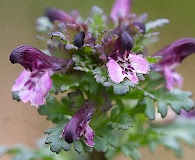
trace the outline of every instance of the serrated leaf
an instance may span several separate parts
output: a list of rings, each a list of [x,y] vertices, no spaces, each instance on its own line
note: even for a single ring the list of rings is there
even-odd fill
[[[124,145],[121,147],[122,152],[126,155],[131,157],[132,159],[133,160],[139,160],[141,158],[141,154],[139,152],[137,148],[137,145],[135,145],[132,143],[128,143]]]
[[[120,113],[122,112],[118,113],[116,116],[112,116],[108,124],[111,124],[112,128],[113,128],[117,127],[120,131],[120,129],[126,130],[130,127],[132,127],[132,121],[129,115],[130,114],[124,113]]]
[[[148,22],[145,24],[146,28],[146,32],[148,32],[150,30],[155,28],[164,26],[164,25],[169,23],[169,20],[164,18],[160,19],[156,19],[158,20]]]
[[[44,115],[48,116],[47,117],[47,120],[50,120],[55,123],[59,123],[60,121],[65,120],[65,119],[64,115],[72,113],[68,110],[67,106],[64,105],[58,101],[54,97],[50,96],[50,97],[47,101],[47,103],[41,106],[38,110],[39,114]]]
[[[87,153],[91,153],[93,150],[93,148],[88,146],[82,141],[81,141],[83,148],[83,150]]]
[[[107,81],[107,73],[104,69],[103,71],[103,68],[98,67],[96,68],[92,71],[92,72],[94,76],[94,78],[95,78],[97,83],[101,83],[102,84]]]
[[[106,88],[107,87],[113,86],[113,92],[118,95],[123,95],[128,92],[130,91],[130,87],[133,88],[136,86],[130,81],[126,79],[122,82],[118,84],[116,84],[109,79],[108,80],[108,81],[103,84]]]
[[[56,154],[60,153],[61,150],[67,151],[71,149],[71,144],[69,144],[63,139],[65,138],[60,138],[61,132],[62,134],[63,127],[57,127],[46,131],[45,134],[48,134],[48,136],[45,143],[48,144],[50,144],[50,150],[53,152],[58,153]]]
[[[94,139],[93,139],[95,143],[94,149],[99,152],[105,152],[107,149],[107,143],[104,138],[101,137],[97,135],[95,135]]]
[[[158,104],[158,113],[161,113],[161,117],[164,118],[166,117],[168,110],[167,104],[163,102],[159,101]]]
[[[152,130],[156,132],[157,134],[156,140],[152,139],[151,140],[154,146],[155,145],[160,144],[173,151],[174,153],[177,157],[181,157],[183,155],[183,151],[182,146],[179,142],[183,142],[187,144],[192,147],[194,147],[195,145],[195,122],[193,118],[192,119],[188,118],[180,118],[176,119],[174,123],[168,125],[160,126],[154,126],[148,130]]]
[[[155,111],[154,100],[148,97],[145,97],[144,100],[146,106],[145,113],[147,117],[151,120],[154,120],[155,118]]]
[[[70,74],[56,74],[52,76],[53,83],[55,87],[59,88],[59,91],[64,92],[70,89],[74,89],[79,87],[80,84],[79,83],[78,79],[79,79],[77,75],[73,74],[69,75]]]
[[[171,106],[172,109],[175,113],[180,114],[182,108],[188,111],[192,110],[194,107],[194,103],[191,98],[190,100],[191,94],[191,92],[181,91],[183,90],[178,89],[174,89],[170,92],[164,88],[160,88],[162,89],[157,90],[153,92],[152,92],[155,96],[157,101],[158,111],[162,115],[160,116],[165,117],[167,112],[167,106]]]
[[[54,31],[51,35],[51,39],[56,38],[62,41],[63,41],[64,45],[65,44],[67,43],[65,35],[61,32],[57,31],[55,33]]]
[[[81,144],[80,140],[75,140],[73,143],[75,151],[76,151],[80,154],[82,152],[83,148],[82,143]]]
[[[119,138],[114,134],[112,128],[110,127],[105,127],[107,128],[102,128],[101,131],[98,131],[98,134],[102,136],[104,138],[108,144],[114,147],[117,147],[119,142]]]

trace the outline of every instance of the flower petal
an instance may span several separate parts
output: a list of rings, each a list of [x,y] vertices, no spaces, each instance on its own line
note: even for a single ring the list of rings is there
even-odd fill
[[[45,72],[40,78],[41,79],[38,79],[37,83],[36,83],[32,93],[31,92],[30,101],[32,105],[33,105],[40,106],[38,105],[43,105],[46,100],[46,97],[48,93],[52,86],[52,80],[51,80],[49,72]]]
[[[164,75],[166,82],[166,88],[170,90],[175,86],[173,85],[176,85],[180,87],[182,87],[183,81],[183,80],[182,76],[177,73],[172,71],[166,66],[164,66]]]
[[[10,55],[10,59],[11,63],[18,63],[22,65],[25,69],[29,69],[32,72],[47,70],[57,71],[61,69],[65,66],[67,66],[70,60],[54,57],[49,56],[45,54],[41,51],[31,46],[25,46],[23,45],[16,48],[12,51]]]
[[[113,82],[118,83],[122,82],[125,77],[125,76],[122,72],[122,68],[120,66],[115,60],[111,59],[107,62],[107,63],[106,65],[108,69],[108,73],[110,77]]]
[[[126,76],[129,80],[135,84],[137,84],[138,83],[138,79],[135,72],[131,72],[130,74],[129,72]]]
[[[24,70],[19,76],[16,80],[12,88],[12,91],[18,91],[19,93],[20,98],[22,101],[22,102],[26,103],[29,101],[30,101],[32,105],[38,106],[44,104],[47,95],[52,86],[52,82],[50,77],[49,72],[38,72],[34,73]]]
[[[76,113],[66,125],[61,135],[61,137],[64,137],[65,141],[69,143],[71,143],[75,140],[80,138],[83,136],[85,141],[88,146],[93,146],[94,144],[93,139],[94,133],[91,128],[90,128],[88,124],[94,113],[95,109],[92,103],[86,102]]]
[[[90,126],[88,125],[86,125],[85,130],[83,135],[84,139],[84,140],[86,144],[87,145],[91,147],[93,147],[95,144],[93,140],[94,134],[94,133]]]
[[[147,60],[142,57],[144,56],[140,55],[129,54],[130,63],[131,67],[133,67],[135,72],[136,72],[140,73],[145,74],[149,72],[149,64]]]
[[[72,22],[73,20],[73,18],[67,13],[62,10],[55,8],[48,8],[45,13],[45,14],[50,20],[52,22],[56,21],[56,20],[64,22]]]
[[[115,1],[112,8],[110,15],[114,21],[117,21],[119,17],[123,17],[123,18],[129,14],[130,12],[132,0],[115,0]]]
[[[25,70],[24,69],[15,81],[13,86],[12,87],[12,91],[18,91],[22,89],[27,81],[29,81],[27,80],[31,78],[29,78],[31,74],[31,72]]]
[[[165,65],[168,66],[177,66],[173,64],[178,64],[182,62],[184,58],[192,54],[193,53],[195,53],[195,38],[182,38],[175,41],[169,45],[157,52],[154,56],[160,56],[162,57],[162,61],[161,59],[158,64],[154,65],[153,69],[154,68],[159,68]]]

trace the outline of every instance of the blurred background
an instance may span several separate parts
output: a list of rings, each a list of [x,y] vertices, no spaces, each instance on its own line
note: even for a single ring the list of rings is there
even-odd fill
[[[94,4],[104,9],[108,15],[114,0],[81,0],[73,0],[69,1],[61,0],[18,0],[12,1],[4,0],[0,0],[0,58],[0,72],[1,76],[0,85],[0,144],[12,145],[13,144],[24,144],[31,147],[35,146],[35,140],[43,135],[44,130],[51,125],[46,121],[45,117],[40,116],[37,112],[37,108],[33,107],[28,104],[19,103],[12,100],[11,89],[13,83],[23,68],[19,65],[12,65],[9,61],[9,54],[17,45],[27,44],[39,48],[41,41],[36,39],[35,22],[36,18],[43,15],[44,8],[52,6],[63,9],[68,12],[73,9],[78,9],[85,18],[89,13],[90,9]],[[147,12],[149,16],[147,20],[154,20],[160,18],[168,18],[171,23],[158,30],[160,33],[160,41],[149,48],[150,53],[154,53],[166,45],[179,38],[186,37],[195,37],[195,21],[194,14],[195,0],[189,0],[182,1],[174,0],[165,0],[161,1],[155,0],[134,0],[133,10],[137,15]],[[195,74],[194,70],[195,64],[195,55],[192,55],[183,61],[181,65],[177,68],[178,72],[182,74],[184,78],[184,90],[191,90],[195,95],[195,87],[194,83]],[[143,160],[162,159],[175,159],[172,153],[164,149],[159,147],[155,153],[149,153],[148,148],[141,149]],[[195,151],[186,147],[185,150],[185,154],[182,160],[188,160],[195,156]]]

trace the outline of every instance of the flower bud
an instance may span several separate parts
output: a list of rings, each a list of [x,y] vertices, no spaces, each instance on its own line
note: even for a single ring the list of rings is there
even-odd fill
[[[82,30],[82,32],[77,33],[74,38],[74,45],[78,47],[79,49],[82,45],[83,47],[84,42],[85,34]]]

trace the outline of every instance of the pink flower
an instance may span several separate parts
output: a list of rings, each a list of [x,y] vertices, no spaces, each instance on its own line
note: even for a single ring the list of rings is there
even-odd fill
[[[19,91],[19,95],[21,100],[25,103],[29,101],[30,101],[32,105],[38,106],[44,104],[47,95],[52,86],[52,81],[50,77],[50,73],[48,71],[44,72],[38,72],[34,73],[24,70],[22,72],[16,80],[12,88],[12,91],[15,92]]]
[[[147,60],[142,57],[144,56],[140,55],[131,54],[126,51],[122,58],[121,57],[117,57],[117,60],[111,59],[107,62],[108,73],[111,79],[114,83],[119,83],[123,81],[126,76],[132,83],[137,84],[139,80],[136,74],[147,74],[149,71],[149,64]]]
[[[130,12],[132,1],[133,0],[115,0],[115,2],[112,8],[110,15],[112,19],[116,22],[117,21],[119,17],[123,18],[127,16]]]
[[[153,55],[156,56],[160,56],[163,58],[157,64],[153,64],[151,68],[155,71],[162,73],[166,81],[166,88],[170,90],[176,85],[180,87],[181,87],[183,83],[183,79],[181,75],[175,71],[177,65],[178,65],[182,62],[184,58],[192,54],[193,53],[195,53],[195,38],[182,38],[175,41],[169,45],[165,47]]]
[[[33,47],[29,46],[20,46],[16,48],[11,52],[10,59],[11,63],[18,63],[22,65],[26,70],[23,71],[16,80],[12,88],[13,93],[14,92],[18,92],[20,99],[25,103],[29,101],[30,101],[32,105],[38,106],[44,104],[47,95],[52,86],[52,81],[50,77],[50,76],[59,71],[65,72],[70,68],[72,61],[72,60],[63,59],[49,56],[45,54],[39,50]]]

